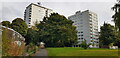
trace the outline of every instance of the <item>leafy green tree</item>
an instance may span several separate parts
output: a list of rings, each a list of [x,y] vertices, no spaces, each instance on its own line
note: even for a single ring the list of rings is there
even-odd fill
[[[31,43],[35,45],[37,45],[37,44],[39,41],[39,35],[38,37],[39,33],[37,31],[31,28],[29,28],[25,37],[27,39],[25,41],[27,46],[28,45]]]
[[[115,11],[115,14],[111,17],[115,19],[113,20],[115,23],[116,29],[117,27],[120,33],[120,4],[118,3],[117,3],[114,5],[115,6],[111,8]],[[120,2],[119,0],[118,2]]]
[[[24,20],[20,18],[17,18],[13,20],[11,26],[11,28],[18,32],[19,33],[23,36],[25,36],[27,33],[27,29],[28,29],[27,25],[24,21]]]
[[[114,7],[111,8],[115,11],[115,14],[111,17],[115,20],[112,20],[115,22],[115,26],[116,30],[115,30],[117,35],[116,46],[117,44],[120,48],[120,3],[119,5],[120,1],[117,1],[119,2],[115,4]]]
[[[72,25],[74,23],[72,21],[67,19],[67,18],[62,15],[59,15],[58,13],[54,13],[49,16],[51,17],[44,17],[43,21],[39,22],[41,23],[37,25],[38,30],[39,29],[40,36],[40,40],[41,40],[46,43],[44,44],[48,47],[60,47],[67,46],[71,46],[77,42],[76,27]]]
[[[103,27],[102,25],[100,29],[101,29],[99,38],[101,46],[102,45],[106,45],[107,47],[110,43],[114,43],[116,39],[115,31],[115,27],[107,23],[104,23]]]
[[[79,45],[85,49],[86,49],[90,46],[86,43],[86,40],[85,40]]]
[[[10,26],[11,23],[8,21],[2,21],[2,25],[7,27],[11,27]]]

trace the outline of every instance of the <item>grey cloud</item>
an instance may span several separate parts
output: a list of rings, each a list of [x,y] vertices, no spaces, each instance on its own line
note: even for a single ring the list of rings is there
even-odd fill
[[[2,6],[3,6],[2,9],[2,19],[5,20],[11,21],[16,18],[18,17],[23,18],[24,17],[24,13],[25,7],[26,7],[28,3],[23,2],[25,3],[21,2],[15,2],[17,3],[13,2],[4,2]]]

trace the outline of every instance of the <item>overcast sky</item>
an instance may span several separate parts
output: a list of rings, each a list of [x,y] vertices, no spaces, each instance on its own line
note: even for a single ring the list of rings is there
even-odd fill
[[[67,17],[72,15],[76,13],[75,12],[80,10],[83,11],[88,9],[89,10],[93,12],[97,13],[98,16],[99,28],[104,22],[105,21],[112,24],[113,26],[113,22],[111,22],[112,18],[111,17],[114,13],[111,9],[111,7],[115,4],[116,0],[8,0],[10,1],[5,0],[1,0],[0,5],[0,20],[2,17],[2,21],[9,20],[7,21],[11,21],[16,18],[18,18],[16,17],[23,18],[24,16],[24,12],[26,7],[32,2],[32,3],[41,2],[42,6],[49,8],[56,12],[57,12],[62,15],[65,15]]]
[[[0,1],[5,2],[36,2],[40,1],[45,2],[116,2],[116,0],[0,0]]]

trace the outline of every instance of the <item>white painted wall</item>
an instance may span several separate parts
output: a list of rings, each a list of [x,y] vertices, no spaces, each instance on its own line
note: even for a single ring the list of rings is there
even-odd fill
[[[50,9],[43,7],[39,5],[34,4],[30,4],[26,9],[25,13],[26,11],[25,16],[25,21],[29,27],[36,25],[35,24],[37,20],[37,24],[38,23],[43,20],[43,18],[47,15],[48,16],[52,13],[54,12]],[[30,14],[31,16],[32,17],[29,16]],[[31,15],[30,13],[31,10]],[[31,8],[31,9],[30,10],[30,8]],[[32,19],[29,19],[30,18]],[[29,20],[30,20],[30,21],[29,22]],[[29,26],[29,25],[30,25],[31,26]]]
[[[77,13],[73,15],[68,17],[68,19],[73,20],[71,21],[75,21],[74,22],[73,26],[74,25],[78,28],[76,29],[78,32],[77,34],[78,38],[78,43],[79,41],[78,45],[79,44],[83,43],[81,42],[84,41],[84,38],[87,42],[87,44],[92,43],[94,42],[91,42],[91,38],[92,40],[90,33],[91,35],[91,33],[90,29],[91,29],[94,35],[92,36],[98,35],[98,23],[97,18],[97,14],[94,13],[88,10],[81,12],[80,11],[76,12]],[[94,39],[95,46],[96,45],[100,45],[98,44],[99,40],[95,40],[98,39],[98,36],[97,37],[93,37]],[[90,16],[89,14],[92,14],[91,18],[92,17],[91,19],[93,21],[91,23],[92,23],[91,27],[93,28],[90,28]],[[96,28],[97,30],[93,30]],[[100,46],[95,47],[97,48]],[[81,33],[82,32],[84,33]],[[96,33],[95,34],[95,32],[96,32]],[[81,36],[82,35],[84,36]],[[82,40],[82,38],[83,38],[83,39]],[[97,43],[96,44],[96,42],[97,42]]]

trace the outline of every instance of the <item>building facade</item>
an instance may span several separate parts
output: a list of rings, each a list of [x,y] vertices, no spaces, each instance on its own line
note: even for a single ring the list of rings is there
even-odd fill
[[[2,25],[0,25],[0,58],[2,58]]]
[[[75,29],[79,32],[77,33],[78,39],[78,44],[74,45],[78,47],[79,47],[79,43],[80,45],[85,39],[87,43],[87,44],[91,44],[93,48],[99,48],[99,41],[98,36],[99,38],[98,33],[98,19],[97,21],[98,17],[97,19],[97,14],[88,10],[82,12],[81,11],[77,11],[76,14],[73,15],[68,17],[68,19],[72,20],[74,22],[73,26],[74,24],[77,28]]]
[[[40,4],[35,4],[31,3],[28,7],[27,5],[24,15],[24,19],[29,28],[32,26],[33,26],[37,23],[38,23],[43,20],[44,17],[49,17],[50,14],[53,13],[53,10],[49,9],[39,5]]]

